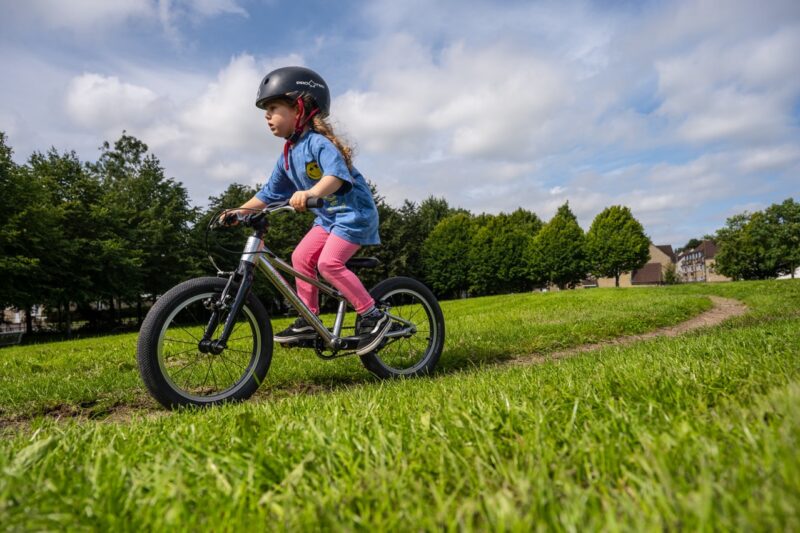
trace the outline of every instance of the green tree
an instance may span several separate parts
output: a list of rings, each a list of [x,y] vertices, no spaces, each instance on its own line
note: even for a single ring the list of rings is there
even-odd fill
[[[538,233],[527,250],[526,259],[530,278],[534,284],[553,283],[561,289],[573,286],[586,276],[587,268],[585,245],[586,236],[566,203],[560,207],[555,215]]]
[[[47,154],[35,153],[29,159],[31,179],[40,183],[43,194],[40,200],[50,215],[50,231],[46,237],[49,249],[40,259],[42,282],[48,289],[42,300],[55,308],[64,320],[66,333],[70,336],[72,329],[70,305],[75,304],[84,308],[108,293],[112,282],[120,286],[126,284],[125,273],[132,275],[138,265],[137,253],[126,246],[125,240],[114,232],[112,212],[103,202],[103,188],[97,177],[86,171],[74,152],[60,154],[52,148]]]
[[[675,251],[676,254],[680,254],[680,253],[689,251],[695,248],[700,245],[704,240],[696,238],[692,238],[681,248],[677,248]]]
[[[715,259],[715,267],[716,271],[735,280],[769,279],[775,276],[778,270],[776,254],[770,249],[775,230],[763,212],[745,213],[735,215],[727,219],[725,227],[718,230],[715,239],[718,249]]]
[[[624,206],[612,206],[605,209],[596,216],[586,236],[586,248],[591,272],[598,277],[615,277],[615,286],[619,287],[619,278],[622,273],[627,272],[640,268],[646,264],[649,258],[649,239],[646,235],[642,226],[633,216],[629,208]]]
[[[435,292],[443,297],[457,297],[465,293],[469,287],[469,257],[471,242],[474,230],[472,217],[463,213],[458,213],[444,218],[437,224],[423,244],[422,256],[425,273],[425,278]]]
[[[471,290],[476,294],[496,294],[528,291],[533,285],[530,278],[528,265],[524,258],[536,234],[542,228],[542,222],[534,213],[519,209],[511,214],[502,213],[496,216],[486,215],[475,218],[475,231],[470,252],[470,272]]]
[[[800,264],[800,203],[795,202],[791,197],[778,204],[773,204],[765,210],[766,223],[770,228],[770,253],[777,267],[776,275],[789,273],[793,279],[796,270]]]
[[[419,205],[406,199],[398,209],[390,207],[377,192],[374,184],[370,184],[379,214],[380,226],[381,246],[373,249],[367,249],[366,254],[373,255],[381,260],[382,266],[379,270],[360,273],[366,285],[373,280],[373,276],[387,277],[401,275],[424,279],[425,271],[422,259],[422,247],[425,240],[440,220],[458,210],[451,209],[444,199],[429,197]]]
[[[104,193],[102,201],[110,226],[125,245],[125,250],[113,250],[114,254],[126,253],[131,260],[132,271],[109,271],[108,286],[112,303],[114,295],[136,302],[140,322],[142,318],[141,297],[147,293],[152,300],[188,276],[192,266],[190,230],[198,211],[190,206],[187,192],[181,183],[165,178],[164,171],[155,155],[149,154],[145,143],[123,132],[112,148],[107,141],[101,148],[102,153],[97,163],[88,166],[102,182]]]
[[[43,201],[45,194],[38,181],[32,180],[27,167],[21,167],[15,164],[12,159],[13,150],[6,143],[5,133],[0,132],[0,281],[0,308],[11,306],[25,310],[28,333],[32,328],[30,307],[40,302],[47,289],[43,282],[40,258],[47,252],[51,213],[46,208]]]

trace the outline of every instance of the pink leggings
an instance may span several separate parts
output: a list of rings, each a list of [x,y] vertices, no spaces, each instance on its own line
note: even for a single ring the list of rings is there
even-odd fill
[[[345,263],[351,258],[360,247],[326,231],[316,224],[304,237],[292,253],[292,265],[296,270],[313,279],[317,279],[315,268],[319,270],[320,274],[346,297],[360,315],[374,306],[374,301],[356,275],[345,267]],[[299,297],[315,314],[319,314],[318,288],[308,283],[296,278],[297,293]]]

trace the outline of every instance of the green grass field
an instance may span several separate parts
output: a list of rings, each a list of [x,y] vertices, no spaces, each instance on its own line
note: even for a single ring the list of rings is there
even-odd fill
[[[277,349],[267,381],[257,395],[246,403],[202,411],[162,412],[146,394],[136,372],[134,334],[0,350],[0,523],[11,529],[174,529],[183,530],[298,529],[394,530],[669,529],[800,530],[800,280],[514,295],[442,303],[449,331],[439,370],[430,378],[388,382],[374,380],[355,358],[323,362],[310,353]],[[609,347],[542,364],[515,367],[501,363],[522,355],[547,353],[679,323],[710,308],[709,294],[738,299],[749,306],[747,315],[675,338],[660,338],[625,346]],[[274,320],[276,330],[289,320]]]

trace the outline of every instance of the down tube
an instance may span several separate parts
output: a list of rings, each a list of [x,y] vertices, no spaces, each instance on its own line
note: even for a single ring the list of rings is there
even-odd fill
[[[269,278],[272,283],[289,301],[294,308],[298,311],[323,339],[329,347],[333,344],[334,337],[314,313],[310,311],[272,264],[263,256],[259,256],[257,263],[260,270]]]

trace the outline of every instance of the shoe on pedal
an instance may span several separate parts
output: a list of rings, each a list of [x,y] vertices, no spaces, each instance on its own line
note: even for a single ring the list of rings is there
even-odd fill
[[[382,311],[376,309],[360,317],[357,327],[356,334],[360,339],[356,349],[356,354],[360,356],[374,351],[380,344],[392,326],[392,321],[388,315]]]
[[[274,341],[283,345],[289,345],[298,343],[303,340],[314,339],[317,334],[311,325],[302,317],[298,317],[292,325],[273,336]]]

